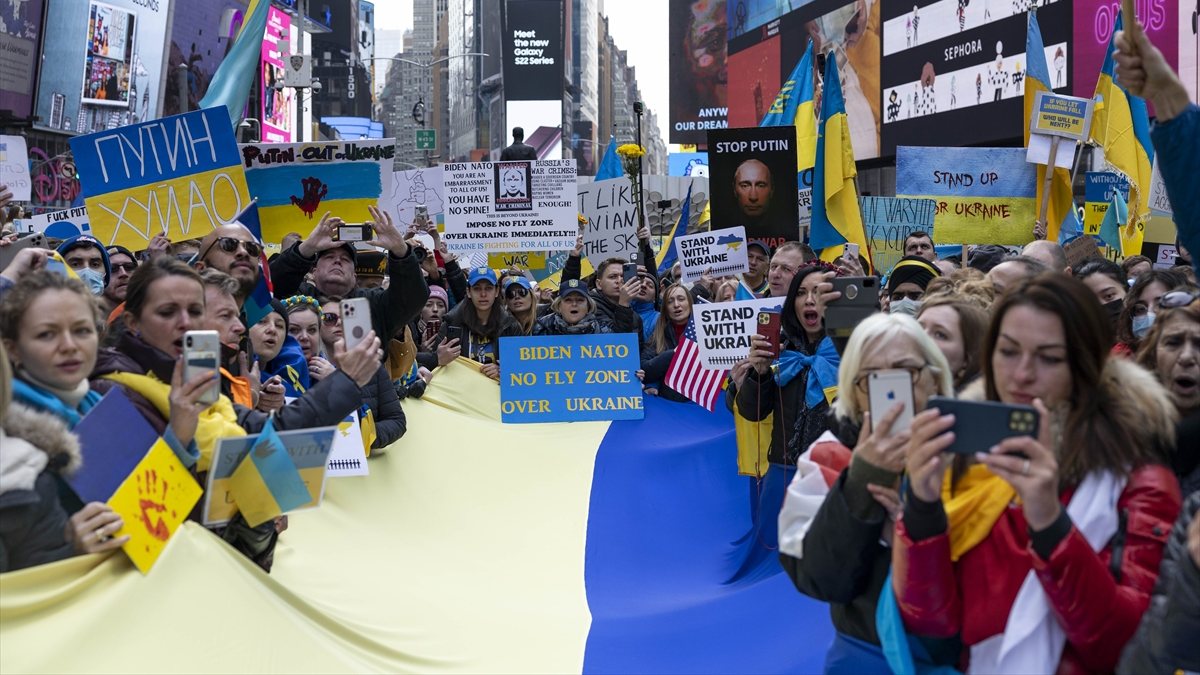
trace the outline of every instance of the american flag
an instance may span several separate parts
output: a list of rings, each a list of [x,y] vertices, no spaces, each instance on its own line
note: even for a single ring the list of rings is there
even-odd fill
[[[680,342],[675,348],[675,352],[664,379],[664,384],[684,396],[706,408],[711,413],[714,409],[726,375],[726,371],[705,369],[701,362],[698,348],[696,344],[696,333],[694,319],[689,319]]]

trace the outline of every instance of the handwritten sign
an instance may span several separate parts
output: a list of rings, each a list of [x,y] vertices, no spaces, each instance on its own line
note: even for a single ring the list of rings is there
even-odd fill
[[[1173,208],[1169,199],[1164,182],[1159,169],[1158,157],[1156,155],[1153,163],[1149,205],[1153,214],[1167,215],[1169,216],[1173,215]]]
[[[1036,95],[1029,131],[1033,134],[1050,135],[1082,141],[1085,137],[1094,104],[1091,99],[1066,96],[1040,90]]]
[[[728,276],[747,272],[749,268],[745,228],[741,226],[714,231],[697,233],[676,238],[675,240],[682,281],[688,283],[697,281],[706,274],[712,277]]]
[[[371,219],[368,206],[378,206],[382,196],[392,194],[394,139],[311,143],[282,143],[248,144],[238,146],[250,191],[257,199],[264,243],[279,243],[287,233],[294,231],[307,234],[327,211],[349,223],[361,223]]]
[[[446,202],[444,241],[451,252],[472,252],[481,247],[489,253],[505,251],[557,251],[573,249],[578,232],[576,204],[576,166],[574,160],[538,160],[530,161],[451,163],[443,165]]]
[[[700,359],[705,368],[715,370],[727,370],[739,361],[747,358],[750,352],[750,337],[757,332],[757,316],[760,311],[780,312],[784,299],[776,297],[719,303],[699,304],[694,307],[694,315]]]
[[[487,265],[495,269],[508,269],[517,268],[522,270],[543,271],[547,269],[547,252],[514,252],[512,253],[500,253],[488,254]]]
[[[5,185],[12,194],[13,201],[22,202],[31,201],[32,184],[30,174],[28,153],[25,138],[20,136],[0,135],[0,185]]]
[[[930,198],[936,201],[935,221],[939,240],[946,243],[975,244],[1023,245],[1033,240],[1032,229],[1037,216],[1036,193],[1036,165],[1025,162],[1025,148],[953,148],[900,146],[897,150],[897,197]]]
[[[642,387],[635,373],[640,367],[637,336],[630,334],[601,334],[533,337],[508,337],[500,339],[501,361],[505,366],[501,376],[501,418],[503,423],[527,423],[598,420],[640,419],[644,417]]]
[[[182,464],[168,444],[159,438],[108,501],[108,505],[122,518],[123,526],[114,537],[130,536],[130,540],[121,547],[142,574],[147,574],[166,546],[170,538],[187,518],[202,493],[201,487]]]
[[[46,213],[17,221],[17,229],[22,232],[42,232],[48,237],[60,239],[64,239],[81,234],[91,234],[90,219],[86,207],[74,207],[68,209]]]
[[[232,128],[226,108],[220,106],[72,138],[70,143],[78,168],[93,235],[108,245],[120,244],[132,250],[145,249],[154,236],[165,231],[172,241],[200,238],[216,227],[233,222],[250,201],[245,175],[241,169]]]
[[[444,196],[443,174],[441,166],[393,172],[391,197],[388,203],[393,210],[392,214],[398,224],[406,226],[414,221],[418,206],[424,206],[431,219],[444,212]]]
[[[859,201],[865,230],[870,244],[874,263],[877,269],[890,270],[904,256],[903,243],[912,232],[921,231],[928,233],[932,239],[937,204],[934,200],[926,199],[877,197],[861,197]]]
[[[588,221],[584,234],[584,257],[595,267],[605,259],[617,257],[629,260],[638,250],[638,242],[636,238],[637,222],[637,211],[630,180],[624,177],[578,185],[577,205]]]
[[[1085,176],[1084,233],[1088,235],[1098,235],[1105,215],[1112,199],[1114,190],[1120,189],[1123,198],[1129,200],[1129,181],[1118,174],[1111,172],[1087,172]]]
[[[218,441],[207,478],[202,511],[202,523],[210,527],[227,524],[238,512],[236,501],[232,496],[230,483],[233,475],[242,461],[257,442],[259,434],[236,437],[226,437]],[[310,508],[319,505],[323,497],[326,474],[326,462],[332,448],[336,426],[278,432],[278,436],[295,465],[311,496],[312,500],[300,508]]]

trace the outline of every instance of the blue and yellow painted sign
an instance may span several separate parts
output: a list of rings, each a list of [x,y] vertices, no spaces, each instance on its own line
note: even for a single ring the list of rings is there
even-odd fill
[[[642,386],[636,374],[640,366],[637,336],[633,334],[601,334],[530,337],[507,337],[500,340],[501,360],[501,418],[504,423],[523,423],[639,419],[644,417]]]

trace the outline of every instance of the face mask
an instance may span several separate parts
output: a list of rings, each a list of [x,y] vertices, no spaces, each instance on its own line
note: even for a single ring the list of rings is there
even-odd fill
[[[914,317],[921,306],[921,301],[907,298],[897,300],[893,300],[890,304],[889,309],[889,313],[894,314],[902,314]]]
[[[1123,308],[1124,301],[1122,298],[1103,304],[1103,307],[1106,311],[1113,322],[1116,322]]]
[[[104,273],[88,268],[76,271],[77,276],[88,286],[92,294],[98,296],[102,294],[105,288]]]
[[[1141,339],[1145,336],[1153,325],[1155,319],[1155,315],[1152,311],[1144,315],[1132,318],[1132,330],[1133,334],[1136,338]]]

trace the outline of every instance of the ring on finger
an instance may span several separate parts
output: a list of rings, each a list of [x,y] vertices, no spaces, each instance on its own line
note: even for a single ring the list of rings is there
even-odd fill
[[[98,543],[102,543],[108,540],[109,536],[104,533],[104,529],[103,527],[94,531],[94,535]]]
[[[1031,463],[1030,459],[1026,458],[1023,463],[1022,474],[1028,477]]]

